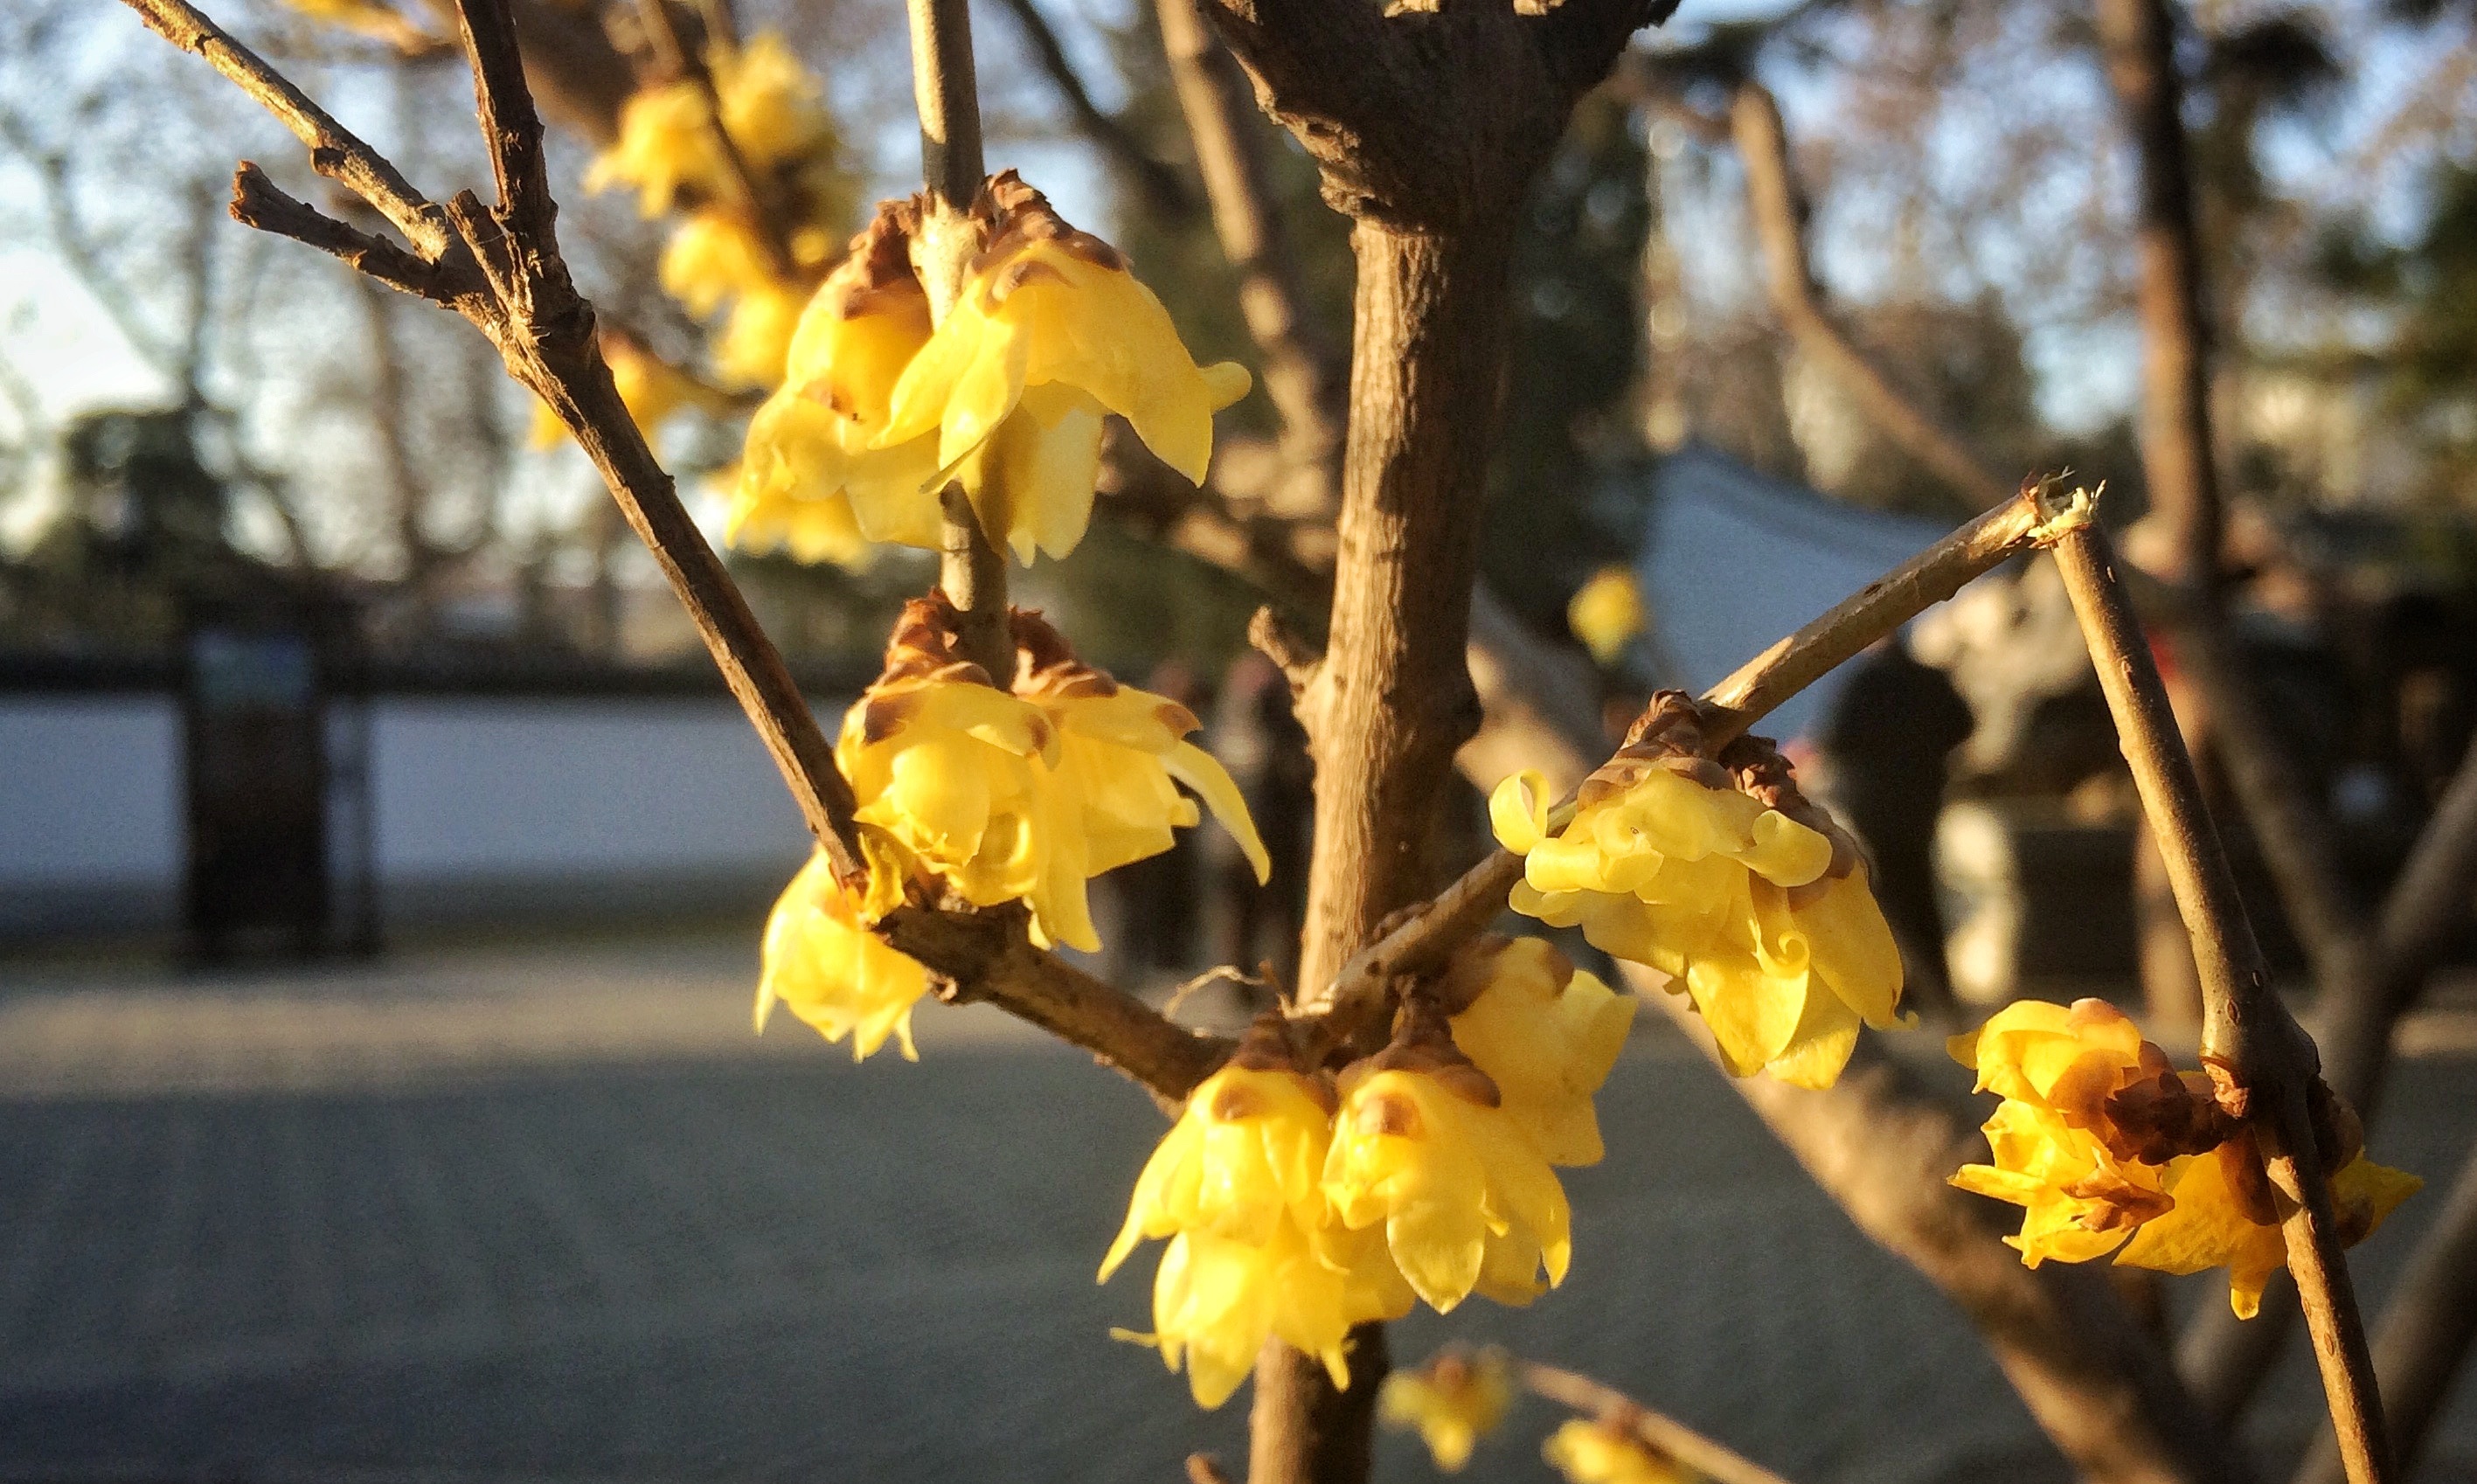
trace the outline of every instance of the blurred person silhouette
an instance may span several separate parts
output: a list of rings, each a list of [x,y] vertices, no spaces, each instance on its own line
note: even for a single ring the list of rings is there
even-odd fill
[[[1236,844],[1224,833],[1203,832],[1211,891],[1213,961],[1251,972],[1269,965],[1275,986],[1291,986],[1296,973],[1304,910],[1313,814],[1314,768],[1304,729],[1295,717],[1288,680],[1265,656],[1252,650],[1239,654],[1226,673],[1209,728],[1210,748],[1237,781],[1271,861],[1270,880],[1261,886]]]
[[[1931,852],[1948,778],[1949,754],[1972,732],[1973,714],[1947,674],[1917,660],[1898,635],[1874,643],[1859,660],[1836,698],[1815,741],[1829,777],[1829,798],[1836,812],[1869,853],[1874,893],[1901,947],[1912,1002],[1930,1017],[1959,1022],[1944,956],[1946,928],[1939,897]]]

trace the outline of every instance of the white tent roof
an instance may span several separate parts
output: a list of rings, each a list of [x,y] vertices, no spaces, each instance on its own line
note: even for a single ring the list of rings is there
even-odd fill
[[[1652,615],[1652,642],[1666,683],[1700,692],[1777,640],[1810,621],[1872,579],[1948,533],[1939,522],[1844,505],[1798,484],[1771,478],[1708,446],[1690,445],[1660,461],[1650,476],[1653,498],[1638,569]],[[1841,677],[1837,671],[1776,711],[1760,729],[1783,740],[1809,733],[1822,721]]]

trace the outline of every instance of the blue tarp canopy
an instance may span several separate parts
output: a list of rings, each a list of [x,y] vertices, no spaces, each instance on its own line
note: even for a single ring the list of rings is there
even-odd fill
[[[1811,620],[1871,580],[1946,534],[1950,527],[1934,521],[1844,505],[1801,485],[1767,476],[1709,446],[1690,444],[1655,465],[1645,543],[1637,569],[1652,613],[1652,647],[1663,683],[1701,692],[1777,640]],[[1835,672],[1775,712],[1759,730],[1784,740],[1811,733],[1826,716],[1842,672]]]

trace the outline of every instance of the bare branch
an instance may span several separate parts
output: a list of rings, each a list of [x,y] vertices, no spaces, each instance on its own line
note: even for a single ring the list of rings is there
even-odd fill
[[[1149,209],[1171,223],[1189,219],[1198,208],[1193,194],[1176,168],[1154,157],[1123,123],[1098,107],[1053,28],[1035,0],[1002,0],[1030,45],[1033,56],[1056,88],[1076,127],[1102,154],[1106,161],[1137,188]]]
[[[243,161],[235,171],[229,213],[240,224],[297,241],[338,259],[357,271],[401,291],[442,304],[481,287],[474,275],[450,272],[387,240],[328,215],[281,190],[255,163]]]
[[[1614,1426],[1629,1429],[1654,1449],[1679,1461],[1715,1484],[1789,1484],[1785,1478],[1668,1416],[1648,1408],[1625,1394],[1582,1373],[1523,1359],[1516,1364],[1522,1383],[1536,1395]]]
[[[1806,208],[1794,175],[1785,130],[1775,98],[1760,82],[1740,83],[1731,110],[1732,132],[1745,171],[1750,214],[1764,258],[1766,283],[1773,307],[1800,349],[1825,367],[1874,422],[1911,455],[1972,505],[1986,509],[2007,497],[2011,488],[1893,386],[1822,309],[1805,245]]]
[[[436,263],[449,253],[453,239],[442,214],[417,192],[392,165],[249,50],[184,0],[127,0],[148,26],[181,48],[199,56],[263,106],[310,149],[312,166],[322,176],[333,179],[381,212],[423,259]]]
[[[2205,1001],[2202,1039],[2205,1062],[2230,1075],[2243,1115],[2264,1142],[2271,1180],[2299,1204],[2284,1228],[2293,1276],[2306,1313],[2351,1484],[2373,1484],[2392,1476],[2373,1366],[2347,1269],[2309,1104],[2318,1078],[2317,1053],[2277,998],[2174,720],[2166,693],[2128,598],[2115,581],[2104,534],[2087,525],[2060,541],[2056,556],[2118,730],[2119,739],[2191,937]]]

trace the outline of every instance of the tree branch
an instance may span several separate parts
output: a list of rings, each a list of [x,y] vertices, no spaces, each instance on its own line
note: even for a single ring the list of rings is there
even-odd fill
[[[1806,205],[1796,181],[1783,123],[1774,95],[1751,79],[1739,85],[1730,113],[1732,133],[1746,174],[1749,213],[1764,255],[1766,286],[1775,311],[1800,349],[1820,364],[1888,436],[1973,507],[1989,508],[2007,496],[2011,488],[1897,389],[1825,313],[1816,291],[1805,242]]]
[[[1125,125],[1097,106],[1056,33],[1035,0],[1003,0],[1030,46],[1034,57],[1060,94],[1074,124],[1114,168],[1138,189],[1148,209],[1170,222],[1183,222],[1193,216],[1198,204],[1178,170],[1153,156]]]
[[[2329,1181],[2309,1108],[2319,1074],[2315,1049],[2276,996],[2147,645],[2128,599],[2114,580],[2105,536],[2087,525],[2059,543],[2056,556],[2193,944],[2203,994],[2203,1051],[2206,1063],[2231,1078],[2239,1110],[2263,1139],[2271,1180],[2298,1203],[2284,1226],[2291,1270],[2312,1333],[2351,1484],[2372,1484],[2392,1477],[2373,1368],[2334,1214]]]
[[[1648,1408],[1622,1392],[1580,1372],[1520,1359],[1515,1366],[1523,1385],[1538,1396],[1606,1423],[1632,1431],[1640,1441],[1717,1484],[1789,1484],[1783,1477],[1670,1417]]]

